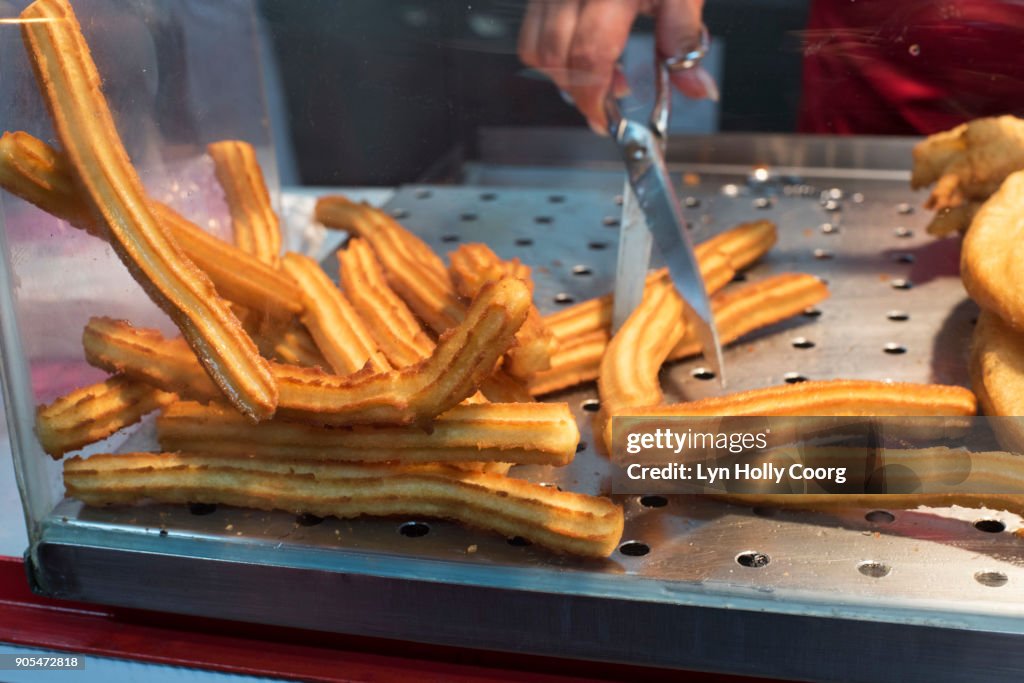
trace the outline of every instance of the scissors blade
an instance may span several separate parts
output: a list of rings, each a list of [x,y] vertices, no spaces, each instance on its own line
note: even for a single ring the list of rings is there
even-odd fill
[[[620,225],[618,255],[613,304],[612,327],[613,333],[617,332],[624,322],[641,303],[645,287],[651,252],[652,237],[642,210],[627,177],[624,184],[622,210]]]
[[[626,165],[628,179],[643,212],[655,243],[665,259],[672,279],[687,309],[688,317],[695,329],[706,360],[712,367],[723,387],[725,382],[721,347],[709,300],[691,242],[685,228],[685,222],[667,170],[658,140],[646,126],[623,118],[618,128],[616,138]]]

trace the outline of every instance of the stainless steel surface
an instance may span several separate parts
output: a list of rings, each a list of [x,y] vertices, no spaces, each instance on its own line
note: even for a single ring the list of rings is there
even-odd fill
[[[627,520],[622,549],[606,561],[578,561],[432,520],[427,536],[402,536],[402,519],[322,522],[307,528],[291,516],[224,508],[200,517],[181,507],[154,506],[120,510],[85,510],[68,500],[50,518],[33,559],[39,589],[72,598],[339,631],[519,651],[781,677],[855,681],[1008,680],[1024,673],[1024,541],[1018,516],[992,510],[851,510],[829,513],[753,509],[692,497],[646,499],[623,497]],[[794,269],[828,278],[833,295],[813,312],[751,336],[726,350],[732,391],[805,378],[849,377],[966,383],[964,358],[975,312],[957,279],[956,241],[934,242],[922,232],[928,216],[906,210],[921,202],[901,181],[819,175],[811,184],[749,183],[745,173],[704,173],[682,193],[695,208],[695,237],[702,239],[745,219],[768,217],[781,225],[780,242],[765,261],[748,272],[750,280]],[[398,192],[388,206],[442,253],[464,241],[485,240],[503,257],[519,257],[534,268],[537,303],[545,312],[612,289],[616,230],[603,219],[619,214],[615,199],[622,177],[606,169],[593,176],[605,190],[525,190],[499,186],[508,177],[549,179],[548,169],[477,167],[492,187],[408,187]],[[588,385],[550,398],[569,402],[582,428],[582,448],[569,468],[517,468],[517,475],[579,491],[606,492],[609,480],[608,461],[596,452],[590,425],[597,392]],[[692,360],[666,368],[663,383],[670,398],[694,398],[720,392]],[[575,173],[562,168],[565,181],[547,187],[571,186]]]

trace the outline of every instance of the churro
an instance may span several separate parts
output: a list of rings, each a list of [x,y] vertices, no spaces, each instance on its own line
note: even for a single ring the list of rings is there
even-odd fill
[[[339,263],[339,278],[353,306],[365,322],[370,333],[381,351],[394,368],[401,368],[413,365],[430,356],[435,346],[407,306],[390,287],[385,277],[383,269],[369,244],[362,238],[351,238],[346,249],[337,251]]]
[[[766,253],[777,240],[777,227],[768,220],[741,224],[697,246],[695,252],[708,294],[712,295],[729,283],[739,270],[746,268]],[[544,322],[561,344],[602,329],[609,330],[611,326],[613,299],[611,293],[603,296],[588,300],[544,317]],[[658,281],[669,281],[667,270],[662,269],[647,275],[646,287],[654,286]]]
[[[289,278],[229,244],[207,233],[166,205],[152,201],[150,209],[191,261],[209,276],[220,296],[262,315],[277,319],[287,319],[301,312],[298,289]],[[92,213],[74,182],[66,157],[45,143],[24,132],[13,132],[0,136],[0,187],[80,229],[107,241],[107,232],[101,221]]]
[[[464,322],[442,335],[433,354],[417,365],[387,373],[372,374],[364,371],[343,379],[314,370],[277,366],[276,373],[280,394],[279,414],[287,419],[330,426],[344,426],[356,424],[429,424],[429,420],[472,395],[486,377],[492,373],[498,360],[511,344],[515,333],[523,323],[530,305],[528,288],[518,279],[507,278],[485,287],[471,305]]]
[[[438,334],[458,324],[465,317],[465,309],[453,288],[443,263],[430,247],[383,212],[368,206],[351,202],[343,197],[324,197],[317,202],[315,216],[319,222],[330,228],[345,230],[368,241],[383,266],[388,281],[394,290],[406,303],[414,314]]]
[[[471,300],[487,282],[492,282],[506,276],[516,277],[527,283],[532,293],[533,287],[530,269],[518,260],[502,261],[486,244],[474,243],[461,246],[450,254],[450,264],[449,272],[459,294]],[[535,306],[531,306],[530,313],[516,337],[516,344],[509,350],[503,369],[514,378],[527,379],[537,372],[550,368],[550,355],[558,347],[553,334],[548,330]]]
[[[270,346],[270,351],[274,358],[282,363],[306,367],[317,367],[326,368],[330,366],[319,349],[315,341],[304,326],[300,324],[294,324],[273,337]]]
[[[199,502],[347,518],[369,515],[431,516],[450,519],[511,537],[520,536],[554,551],[597,557],[609,556],[619,542],[624,524],[622,508],[607,499],[570,493],[498,475],[469,472],[446,466],[401,467],[385,465],[363,465],[197,454],[141,454],[97,455],[88,459],[72,458],[64,464],[64,480],[68,494],[90,505],[123,505],[150,499],[167,503]]]
[[[961,254],[961,274],[965,287],[972,298],[984,309],[994,312],[1005,322],[1020,332],[1024,332],[1024,294],[1018,283],[1024,264],[1024,219],[1020,210],[1024,197],[1024,170],[1009,175],[999,190],[980,208],[963,242]]]
[[[991,424],[1002,446],[1016,453],[1024,453],[1024,335],[1012,329],[991,312],[982,311],[974,332],[969,366],[972,386],[977,395],[984,414],[998,418],[992,420]]]
[[[161,390],[197,400],[208,401],[220,398],[221,393],[206,374],[188,345],[180,338],[166,339],[158,330],[134,327],[127,322],[104,317],[92,317],[83,332],[83,345],[87,362],[94,366],[112,373],[118,373]]]
[[[729,344],[756,330],[783,321],[828,297],[828,289],[820,279],[806,274],[786,273],[757,282],[744,284],[718,293],[712,297],[712,307],[722,343]],[[600,372],[600,364],[609,340],[609,333],[603,329],[561,343],[552,360],[552,368],[533,377],[527,385],[532,395],[539,396],[597,379]],[[694,331],[687,327],[685,333],[668,354],[667,360],[671,361],[699,354],[701,350]]]
[[[247,142],[235,140],[225,140],[208,145],[207,150],[214,163],[216,177],[224,192],[231,217],[235,243],[240,249],[273,267],[277,266],[282,242],[278,218],[273,209],[270,198],[254,148]]]
[[[122,376],[115,376],[101,382],[77,389],[36,410],[35,432],[45,452],[57,459],[65,454],[106,438],[123,428],[137,422],[148,413],[171,404],[177,398],[174,394],[163,392],[148,385]],[[251,425],[245,418],[238,416],[240,420]]]
[[[167,451],[244,455],[259,457],[359,462],[393,462],[401,464],[447,462],[495,462],[563,466],[573,459],[579,438],[578,428],[566,404],[527,403],[459,405],[438,416],[433,422],[429,434],[416,427],[375,427],[329,428],[271,420],[254,426],[230,409],[215,405],[205,406],[192,402],[179,402],[167,409],[156,422],[160,448]]]
[[[392,368],[387,360],[379,350],[366,325],[342,293],[327,276],[316,262],[304,255],[288,252],[281,260],[282,269],[299,285],[304,310],[301,319],[315,341],[318,348],[338,375],[347,375],[366,367],[376,372],[383,372]]]
[[[600,363],[598,386],[602,409],[606,417],[616,415],[623,409],[633,406],[657,405],[662,401],[659,372],[669,353],[684,334],[687,326],[683,317],[684,304],[671,282],[660,282],[653,286],[645,289],[643,300],[608,343]]]
[[[257,420],[273,415],[277,401],[277,390],[269,367],[224,300],[218,296],[211,281],[182,252],[154,216],[141,183],[116,132],[112,116],[99,86],[101,81],[71,6],[64,0],[38,0],[22,12],[22,33],[43,95],[76,178],[91,209],[102,218],[114,250],[148,295],[173,319],[211,377],[237,409]]]

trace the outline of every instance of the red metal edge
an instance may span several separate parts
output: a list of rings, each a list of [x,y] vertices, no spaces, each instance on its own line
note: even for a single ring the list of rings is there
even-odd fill
[[[719,683],[751,683],[761,679],[664,670],[632,666],[443,647],[383,639],[367,638],[55,600],[36,595],[30,590],[22,559],[0,556],[0,642],[42,649],[257,676],[324,682],[361,682],[456,681],[460,683],[493,683],[515,681],[530,683],[565,683],[600,680],[644,681],[713,681]]]

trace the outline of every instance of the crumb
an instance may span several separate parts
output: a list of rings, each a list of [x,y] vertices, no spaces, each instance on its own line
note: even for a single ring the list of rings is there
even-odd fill
[[[883,273],[878,276],[880,281],[885,282],[889,280],[890,280],[890,276],[887,274]]]
[[[476,553],[476,552],[478,548],[477,544],[473,544],[469,546],[468,546],[466,550],[467,554],[471,554]]]
[[[233,524],[227,524],[225,528],[226,531],[230,531],[234,529]]]
[[[688,172],[683,174],[682,179],[684,186],[695,186],[700,184],[701,180],[700,175],[696,173]]]
[[[808,228],[803,231],[803,236],[807,238],[812,237],[814,233],[814,231],[810,228]]]

